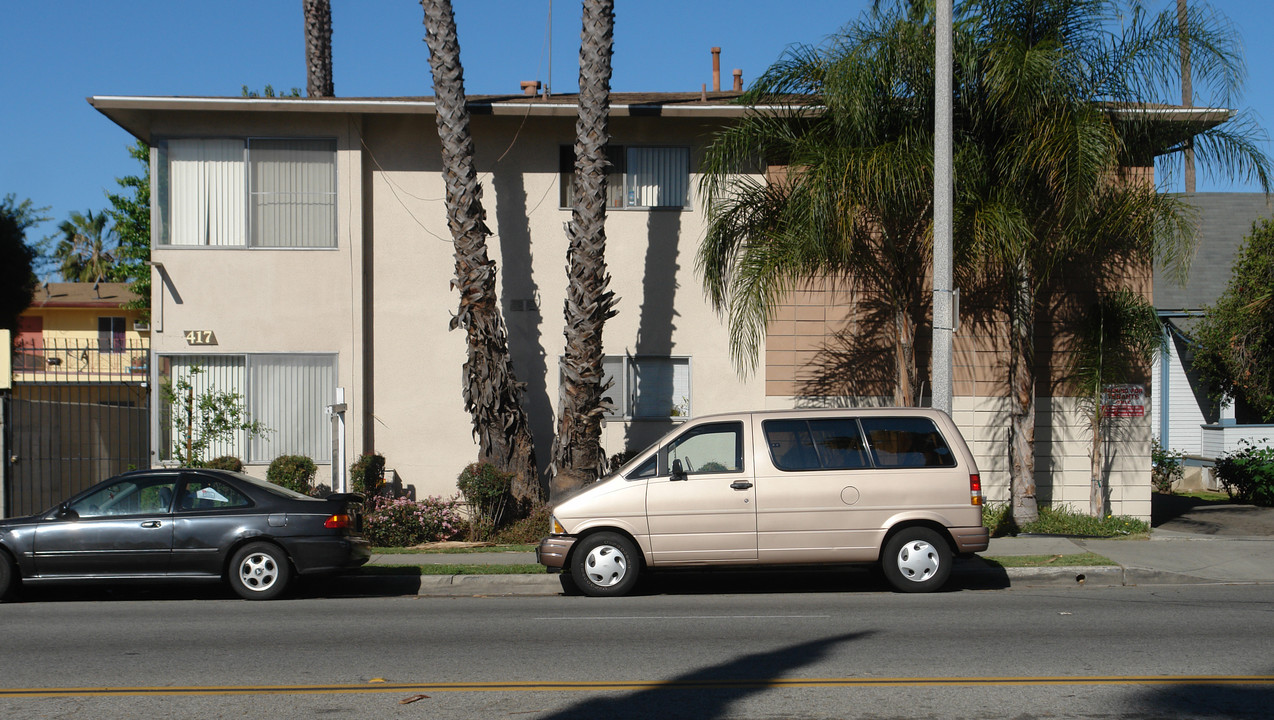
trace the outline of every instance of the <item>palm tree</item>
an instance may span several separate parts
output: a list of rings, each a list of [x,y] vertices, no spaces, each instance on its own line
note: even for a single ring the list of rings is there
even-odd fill
[[[863,303],[875,309],[873,327],[885,327],[894,366],[892,393],[896,405],[915,404],[919,392],[914,347],[915,333],[927,310],[925,279],[931,254],[932,164],[932,36],[902,12],[883,12],[849,26],[820,48],[794,47],[759,78],[742,101],[762,108],[717,135],[706,150],[701,185],[708,211],[708,229],[697,260],[711,302],[729,323],[732,356],[741,372],[753,370],[773,310],[796,285],[811,278],[852,281],[864,291]],[[769,167],[771,177],[763,180],[745,171],[760,159]]]
[[[465,406],[472,416],[473,430],[479,441],[480,459],[514,475],[512,493],[524,508],[539,501],[542,495],[536,469],[532,439],[522,401],[523,384],[516,381],[509,353],[505,325],[498,308],[495,286],[496,268],[487,251],[486,236],[491,234],[485,223],[480,189],[474,164],[474,145],[469,126],[459,48],[453,11],[449,0],[422,0],[430,65],[435,87],[438,132],[441,143],[448,223],[455,247],[455,286],[460,296],[459,307],[450,327],[464,329],[468,343],[463,394]]]
[[[604,383],[602,334],[604,322],[615,315],[614,300],[605,263],[606,178],[610,81],[614,22],[614,0],[584,0],[580,58],[579,95],[572,219],[568,227],[568,287],[564,311],[566,344],[561,361],[558,427],[553,446],[550,489],[552,498],[593,481],[606,470],[606,457],[600,442],[603,395],[608,386]]]
[[[1068,381],[1082,398],[1081,406],[1087,419],[1091,435],[1090,514],[1096,517],[1104,517],[1109,503],[1102,460],[1102,447],[1107,435],[1110,422],[1105,413],[1103,394],[1110,385],[1130,382],[1145,373],[1165,342],[1155,307],[1144,298],[1125,287],[1111,293],[1104,293],[1083,311],[1074,335],[1069,365]]]
[[[307,86],[307,97],[330,97],[334,95],[331,40],[332,30],[330,0],[304,0],[304,15],[306,42]]]
[[[72,282],[94,282],[105,280],[111,273],[115,258],[108,248],[108,244],[112,239],[113,232],[107,229],[108,216],[106,212],[95,214],[90,210],[83,214],[74,211],[70,213],[69,219],[58,225],[62,236],[54,250],[55,256],[61,263],[60,271],[64,280]]]
[[[1113,32],[1123,4],[1114,0],[971,0],[963,5],[957,44],[957,143],[973,161],[957,184],[958,216],[989,271],[1001,277],[1008,302],[1010,409],[1009,459],[1013,517],[1019,525],[1037,518],[1034,475],[1035,384],[1034,333],[1041,292],[1060,276],[1059,269],[1071,263],[1098,264],[1118,249],[1123,259],[1148,264],[1154,255],[1183,273],[1194,242],[1189,209],[1176,198],[1156,192],[1151,184],[1121,177],[1120,167],[1130,159],[1147,158],[1162,144],[1146,104],[1172,94],[1182,40],[1175,11],[1149,17],[1137,9]],[[1193,140],[1196,160],[1215,169],[1249,175],[1268,188],[1269,162],[1253,143],[1252,126],[1239,119],[1199,131]],[[1216,14],[1192,13],[1188,40],[1196,77],[1225,90],[1237,88],[1243,71],[1227,24]]]

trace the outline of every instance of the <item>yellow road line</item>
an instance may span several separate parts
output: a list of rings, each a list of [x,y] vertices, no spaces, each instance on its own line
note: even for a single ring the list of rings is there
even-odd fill
[[[563,682],[539,681],[445,683],[372,683],[368,684],[133,687],[0,688],[0,699],[21,698],[140,696],[397,693],[565,691],[570,692],[758,688],[852,688],[1096,685],[1274,685],[1274,675],[1201,675],[1197,676],[1097,676],[886,678],[841,678],[641,681],[585,681]]]

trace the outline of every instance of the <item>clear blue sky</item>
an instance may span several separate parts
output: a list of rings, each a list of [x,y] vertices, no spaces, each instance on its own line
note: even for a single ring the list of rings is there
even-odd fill
[[[302,0],[4,0],[0,5],[0,85],[0,196],[10,193],[50,208],[54,221],[30,231],[29,238],[47,236],[70,211],[106,208],[105,190],[116,190],[115,178],[139,170],[126,152],[132,138],[90,107],[85,99],[93,95],[150,95],[239,96],[242,87],[305,88]],[[723,85],[729,87],[731,69],[740,67],[749,83],[791,43],[817,43],[870,6],[871,0],[617,0],[613,89],[617,91],[696,91],[711,80],[711,46],[722,46]],[[432,95],[420,5],[412,0],[333,0],[334,85],[338,97]],[[518,82],[548,76],[546,35],[549,0],[454,0],[469,93],[518,92]],[[1250,107],[1265,128],[1274,127],[1274,11],[1268,0],[1215,0],[1214,5],[1234,21],[1244,37],[1249,76],[1241,107]],[[553,2],[552,85],[556,91],[572,92],[576,89],[580,7],[578,0]],[[1199,190],[1251,190],[1256,188],[1215,182],[1201,176]],[[1147,0],[1155,9],[1174,0]]]

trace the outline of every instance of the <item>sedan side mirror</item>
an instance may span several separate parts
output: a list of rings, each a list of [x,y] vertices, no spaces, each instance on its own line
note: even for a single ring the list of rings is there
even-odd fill
[[[80,518],[76,510],[70,508],[69,503],[64,502],[59,507],[56,513],[56,518],[60,520],[71,520]]]
[[[687,478],[686,472],[684,471],[682,463],[680,459],[674,459],[672,465],[670,480],[673,481],[685,481]]]

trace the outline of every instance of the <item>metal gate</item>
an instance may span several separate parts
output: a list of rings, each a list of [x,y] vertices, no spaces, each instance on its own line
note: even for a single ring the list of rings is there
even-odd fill
[[[4,509],[8,517],[38,513],[105,478],[129,469],[150,467],[149,378],[149,350],[147,342],[104,348],[92,340],[67,340],[50,343],[46,339],[44,347],[16,347],[13,358],[13,380],[11,396],[6,399],[4,453],[8,465]]]

